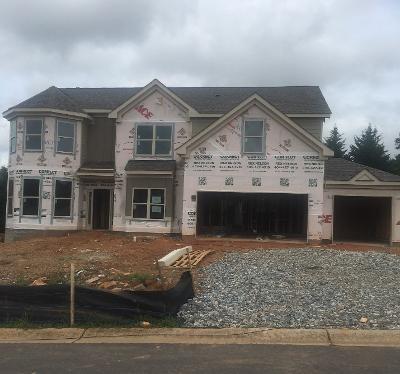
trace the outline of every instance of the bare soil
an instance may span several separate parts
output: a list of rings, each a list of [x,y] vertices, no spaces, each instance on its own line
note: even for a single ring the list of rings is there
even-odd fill
[[[191,245],[198,250],[213,250],[198,266],[204,266],[218,259],[226,252],[254,249],[301,248],[311,246],[306,243],[295,243],[291,241],[267,241],[245,240],[222,238],[186,238],[182,239],[166,236],[137,236],[137,241],[133,241],[133,235],[96,231],[71,233],[65,236],[51,236],[22,240],[10,243],[0,243],[0,284],[12,284],[27,285],[41,278],[44,283],[49,284],[69,282],[70,262],[75,264],[77,284],[114,290],[139,288],[156,289],[161,287],[161,282],[157,280],[158,272],[155,262],[169,252],[182,246]],[[400,249],[390,247],[343,243],[317,247],[357,251],[365,251],[372,250],[398,254]],[[163,273],[165,280],[164,287],[170,287],[176,282],[182,270],[168,270]]]

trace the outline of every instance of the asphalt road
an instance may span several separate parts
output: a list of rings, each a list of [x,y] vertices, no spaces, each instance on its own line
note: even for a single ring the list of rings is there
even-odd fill
[[[396,374],[400,372],[400,348],[344,347],[261,345],[191,345],[169,344],[0,344],[0,373],[34,373],[38,374],[51,373],[152,373],[216,373],[220,374],[233,373],[303,373],[307,374],[320,373],[353,373],[375,373]]]

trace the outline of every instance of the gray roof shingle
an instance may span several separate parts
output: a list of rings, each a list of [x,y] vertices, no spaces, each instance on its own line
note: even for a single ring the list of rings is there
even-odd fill
[[[129,160],[125,168],[126,171],[169,171],[173,172],[175,170],[176,162],[175,160]]]
[[[285,114],[324,114],[329,115],[331,112],[319,87],[315,86],[287,86],[285,87],[168,87],[181,99],[202,114],[225,114],[254,93],[258,94]],[[80,112],[84,109],[114,109],[122,104],[142,89],[141,87],[103,88],[57,88],[53,86],[48,89],[11,108],[34,108],[47,107],[56,109],[71,110]]]
[[[331,158],[325,161],[325,180],[332,181],[348,181],[361,172],[361,171],[366,170],[379,180],[383,182],[400,182],[400,176],[367,166],[354,162],[340,158]]]

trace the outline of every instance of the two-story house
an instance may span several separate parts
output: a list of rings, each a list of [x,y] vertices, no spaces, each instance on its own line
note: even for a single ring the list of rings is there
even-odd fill
[[[333,152],[322,143],[323,122],[331,112],[319,88],[310,86],[274,87],[166,87],[155,79],[145,87],[125,88],[58,88],[53,86],[4,112],[3,116],[10,121],[10,142],[9,179],[6,236],[7,240],[27,235],[98,229],[143,233],[174,233],[186,235],[252,236],[301,239],[310,241],[341,240],[400,242],[400,177],[341,159],[332,158]]]

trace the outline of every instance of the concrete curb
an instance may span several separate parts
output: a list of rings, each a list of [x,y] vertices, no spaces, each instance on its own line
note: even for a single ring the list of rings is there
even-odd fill
[[[293,345],[342,346],[371,346],[400,347],[400,330],[361,330],[339,329],[284,329],[250,328],[200,329],[166,328],[97,328],[83,329],[75,328],[53,329],[0,329],[0,343],[77,343],[81,344],[94,343],[142,343],[165,344],[270,344]]]

